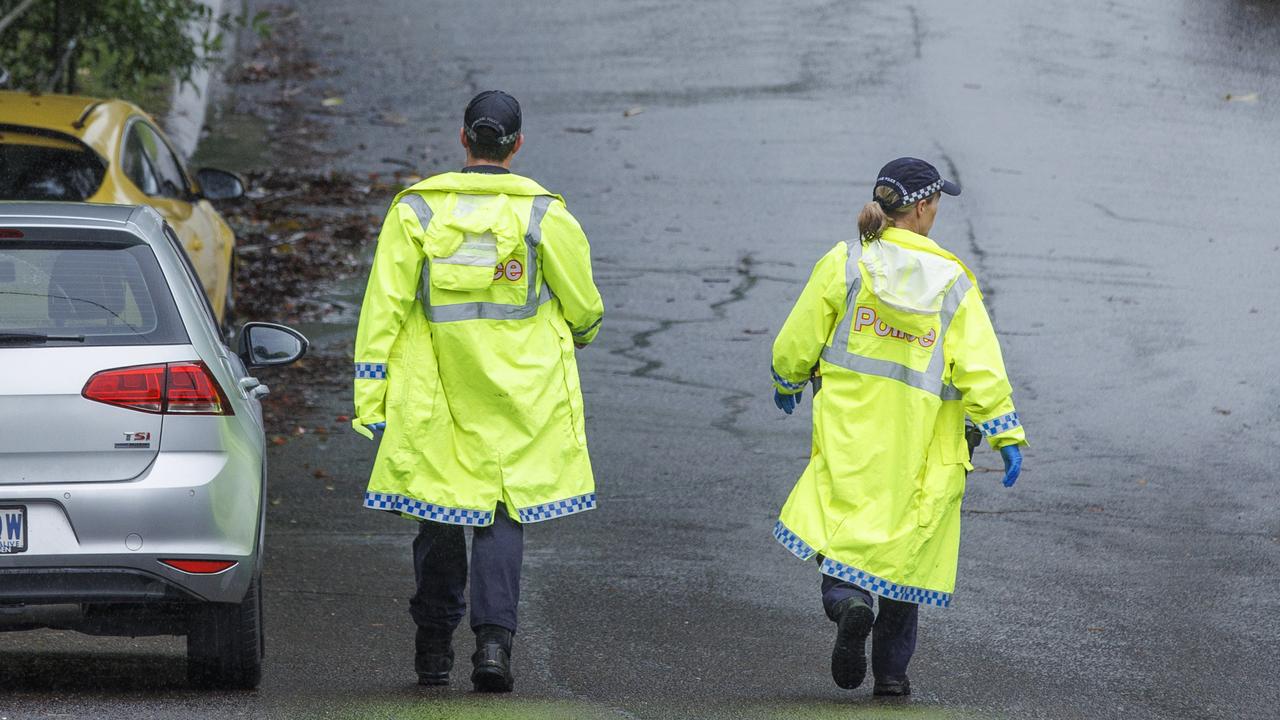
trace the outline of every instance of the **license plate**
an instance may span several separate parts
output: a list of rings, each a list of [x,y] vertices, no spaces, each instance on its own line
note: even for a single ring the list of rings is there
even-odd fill
[[[0,554],[11,554],[25,552],[28,547],[27,524],[27,510],[25,506],[0,506]]]

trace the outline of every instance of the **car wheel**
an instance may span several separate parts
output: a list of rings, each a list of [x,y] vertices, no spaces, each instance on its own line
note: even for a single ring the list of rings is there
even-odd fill
[[[262,673],[263,626],[260,578],[254,578],[242,603],[207,603],[195,608],[189,621],[187,640],[187,668],[189,681],[197,687],[211,689],[254,689],[259,685]]]

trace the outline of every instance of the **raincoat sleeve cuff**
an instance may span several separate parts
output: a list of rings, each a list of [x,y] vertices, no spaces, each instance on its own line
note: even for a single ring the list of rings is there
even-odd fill
[[[579,330],[571,329],[572,338],[575,343],[581,345],[587,345],[593,342],[598,334],[603,320],[602,316],[585,329]]]
[[[1006,446],[1015,445],[1025,447],[1029,445],[1019,428],[1018,432],[997,438],[992,438],[990,442],[994,450],[999,450]]]
[[[799,393],[803,390],[808,380],[808,377],[798,382],[792,382],[786,379],[775,370],[771,369],[774,387],[782,394],[791,395]]]
[[[1011,445],[1028,445],[1025,434],[1018,412],[1014,410],[986,420],[979,420],[975,418],[975,422],[994,450]]]
[[[366,426],[386,421],[382,415],[369,415],[352,419],[352,428],[359,434],[371,440],[374,439],[374,433]]]

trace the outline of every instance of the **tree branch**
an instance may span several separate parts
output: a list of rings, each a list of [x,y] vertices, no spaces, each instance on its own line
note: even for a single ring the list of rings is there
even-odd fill
[[[2,18],[0,18],[0,33],[22,15],[36,0],[23,0],[20,4]]]
[[[67,78],[66,92],[73,93],[74,89],[73,85],[74,77],[67,74],[67,70],[76,50],[78,44],[77,40],[74,36],[68,42],[65,50],[60,59],[54,72],[46,85],[46,92],[56,92],[58,83],[65,77]]]

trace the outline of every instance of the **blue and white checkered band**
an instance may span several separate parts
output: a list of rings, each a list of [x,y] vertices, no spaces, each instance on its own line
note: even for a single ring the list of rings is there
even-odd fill
[[[1012,412],[978,424],[985,437],[991,437],[1008,431],[1018,427],[1021,425],[1018,412]]]
[[[799,558],[803,560],[807,560],[812,557],[816,551],[791,531],[780,520],[776,522],[773,534],[778,541],[791,552]]]
[[[364,503],[366,508],[396,512],[435,522],[468,526],[487,526],[493,522],[493,512],[489,511],[453,508],[441,506],[396,494],[366,492]]]
[[[939,179],[934,182],[921,188],[910,194],[905,194],[902,200],[902,206],[906,206],[927,198],[935,193],[940,191],[943,186],[944,181]]]
[[[387,376],[386,364],[382,363],[367,363],[355,362],[355,379],[372,379],[385,380]]]
[[[824,558],[819,570],[824,574],[848,582],[872,593],[897,601],[941,607],[949,607],[951,600],[951,593],[905,585],[901,585],[831,559]]]
[[[776,370],[771,369],[773,380],[787,390],[798,391],[802,390],[805,386],[806,381],[795,383],[790,382],[777,373]]]
[[[518,132],[495,138],[493,142],[500,145],[505,145],[514,141],[519,134]],[[477,133],[471,127],[466,127],[465,130],[468,138],[472,141],[477,141],[478,137]]]
[[[597,498],[595,492],[583,495],[555,501],[530,507],[517,509],[517,514],[521,523],[529,523],[545,521],[596,508]]]

